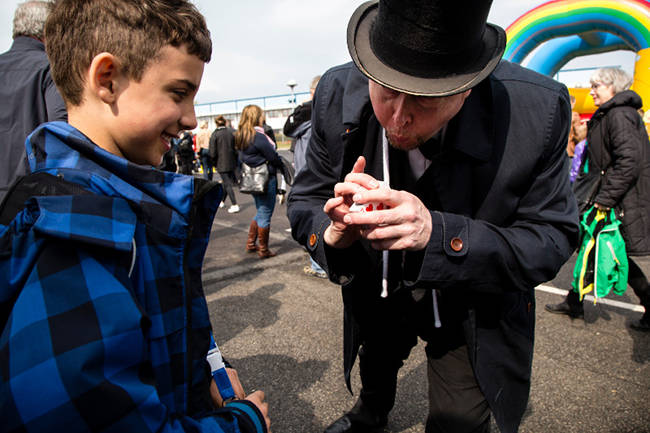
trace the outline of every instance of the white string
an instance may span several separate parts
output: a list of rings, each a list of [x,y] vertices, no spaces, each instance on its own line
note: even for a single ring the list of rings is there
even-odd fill
[[[386,187],[390,188],[389,160],[388,155],[388,141],[386,135],[385,130],[382,129],[382,144],[383,166],[383,181]],[[385,249],[382,253],[382,288],[381,297],[386,298],[388,294],[388,280],[387,282],[388,273],[389,251]]]

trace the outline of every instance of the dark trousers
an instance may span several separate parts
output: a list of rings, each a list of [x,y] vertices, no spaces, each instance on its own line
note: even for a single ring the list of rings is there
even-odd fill
[[[209,180],[213,180],[213,169],[212,160],[209,156],[208,149],[200,149],[199,154],[200,159],[204,178]]]
[[[408,298],[410,294],[398,300],[384,300],[377,297],[376,302],[370,301],[372,306],[366,304],[366,312],[360,314],[363,343],[359,352],[359,367],[362,389],[360,393],[361,405],[378,418],[386,417],[394,405],[398,371],[408,357],[412,348],[416,345],[418,336],[424,328],[432,326],[433,318],[427,312],[431,310],[432,300],[430,291],[418,302]],[[432,339],[430,344],[436,346],[436,350],[427,350],[429,396],[429,413],[426,425],[426,433],[483,433],[489,431],[490,417],[490,410],[487,402],[479,387],[470,363],[467,345],[463,342],[459,344],[452,344],[447,341],[445,350],[439,350],[438,341]],[[402,304],[397,310],[410,311],[410,314],[395,314],[395,303]],[[375,309],[375,314],[368,314],[368,308]],[[463,332],[456,328],[453,333]],[[449,341],[458,341],[455,337]]]
[[[236,205],[237,203],[236,197],[234,193],[233,186],[236,181],[233,172],[219,172],[226,195],[230,198],[232,205]],[[224,195],[224,202],[226,197]]]

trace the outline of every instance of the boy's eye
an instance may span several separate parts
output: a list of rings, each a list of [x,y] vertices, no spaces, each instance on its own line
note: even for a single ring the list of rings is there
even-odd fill
[[[173,90],[174,95],[180,99],[182,99],[186,97],[188,93],[187,94],[187,90],[181,89],[175,89],[177,90]]]

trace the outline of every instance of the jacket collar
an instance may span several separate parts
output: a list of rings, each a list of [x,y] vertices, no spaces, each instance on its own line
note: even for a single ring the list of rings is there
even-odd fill
[[[492,154],[494,138],[494,103],[492,98],[491,79],[487,78],[472,90],[463,107],[456,117],[450,121],[447,135],[452,138],[448,142],[454,149],[480,161],[487,161]],[[363,121],[365,110],[372,110],[368,89],[368,79],[353,65],[348,75],[343,95],[342,121],[344,125],[358,125]],[[472,125],[472,128],[464,128],[459,125]]]
[[[62,169],[74,169],[76,176],[84,177],[89,184],[100,182],[107,190],[102,192],[106,195],[123,197],[137,203],[144,202],[159,204],[169,207],[188,218],[194,190],[194,177],[158,170],[151,166],[139,165],[132,163],[125,159],[112,154],[99,147],[79,131],[66,122],[51,122],[39,126],[27,139],[25,145],[30,167],[32,172],[40,171],[57,172]]]
[[[33,49],[45,52],[45,47],[43,42],[33,37],[23,36],[17,36],[13,41],[11,48],[11,50],[24,50]]]

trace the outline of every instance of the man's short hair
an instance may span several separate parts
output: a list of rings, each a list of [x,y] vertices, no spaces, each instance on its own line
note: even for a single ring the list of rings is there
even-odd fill
[[[186,45],[189,54],[195,55],[206,63],[210,60],[212,49],[209,31],[204,18],[188,0],[56,0],[45,25],[46,49],[51,64],[52,76],[65,101],[73,105],[81,105],[86,72],[93,58],[104,51],[116,56],[124,73],[133,80],[139,81],[149,63],[155,61],[162,47],[169,45],[176,47]]]
[[[319,75],[317,75],[317,76],[313,78],[310,86],[310,90],[312,89],[316,89],[317,86],[320,80],[321,76]]]
[[[223,115],[219,115],[219,116],[215,118],[215,122],[217,126],[225,126],[226,124],[226,120],[224,116]]]
[[[619,68],[609,67],[601,68],[594,72],[590,79],[591,85],[598,83],[603,84],[607,86],[611,85],[615,94],[623,91],[629,89],[632,83],[632,78],[623,70]]]
[[[27,1],[18,5],[13,18],[13,38],[21,36],[35,37],[42,40],[44,32],[44,26],[52,5],[51,1],[37,1]]]

